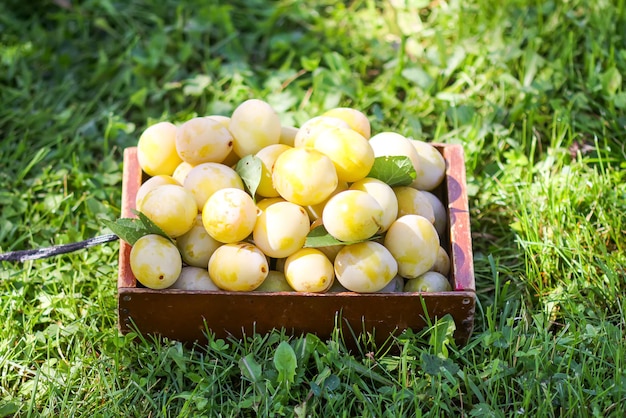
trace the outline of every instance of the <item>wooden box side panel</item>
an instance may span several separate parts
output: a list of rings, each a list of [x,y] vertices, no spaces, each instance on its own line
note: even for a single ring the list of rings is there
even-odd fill
[[[122,196],[121,218],[133,218],[137,216],[132,212],[135,208],[135,200],[138,190],[142,183],[142,171],[139,165],[137,157],[137,147],[131,147],[124,150],[123,169]],[[120,240],[120,244],[118,284],[118,288],[133,288],[137,287],[137,282],[130,268],[130,254],[131,246],[123,240]]]
[[[457,326],[454,339],[461,344],[467,341],[473,329],[475,298],[474,292],[448,292],[419,295],[409,294],[301,294],[295,297],[290,293],[243,293],[235,294],[223,292],[192,292],[178,291],[157,293],[139,289],[126,289],[120,293],[120,330],[126,334],[135,327],[143,334],[154,334],[186,342],[205,341],[207,328],[218,338],[250,336],[255,332],[266,333],[278,328],[283,328],[291,335],[313,333],[322,338],[330,338],[336,324],[342,327],[344,336],[350,338],[350,328],[356,334],[370,333],[379,347],[392,335],[397,335],[405,329],[421,330],[428,325],[428,319],[440,318],[447,314],[452,316]]]
[[[466,184],[466,176],[463,146],[455,144],[455,145],[438,146],[446,162],[446,173],[445,182],[447,201],[449,237],[450,245],[451,275],[455,291],[475,291],[475,284],[469,208]]]

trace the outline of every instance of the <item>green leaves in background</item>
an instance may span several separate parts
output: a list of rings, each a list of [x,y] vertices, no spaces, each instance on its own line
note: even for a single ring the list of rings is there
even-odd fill
[[[151,234],[156,234],[171,239],[168,235],[144,214],[138,211],[134,211],[138,218],[120,218],[114,221],[104,220],[104,224],[108,227],[120,238],[132,246],[137,240],[143,236]]]
[[[386,183],[391,187],[402,186],[407,186],[411,184],[416,177],[416,172],[410,159],[405,156],[383,156],[375,158],[374,164],[368,175],[370,177],[378,179]]]
[[[254,198],[257,189],[261,180],[262,172],[262,161],[257,157],[253,155],[247,155],[239,160],[236,166],[235,170],[242,179],[250,195]]]

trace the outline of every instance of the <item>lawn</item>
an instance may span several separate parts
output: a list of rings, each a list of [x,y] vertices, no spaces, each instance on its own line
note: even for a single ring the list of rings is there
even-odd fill
[[[373,132],[392,130],[420,140],[464,145],[478,301],[474,332],[467,345],[457,346],[451,338],[452,324],[445,317],[427,329],[399,336],[395,344],[398,351],[348,352],[337,336],[326,341],[311,335],[290,337],[279,331],[238,340],[209,338],[208,344],[190,346],[160,338],[135,339],[118,334],[116,290],[118,241],[69,254],[33,261],[0,263],[0,316],[6,319],[0,333],[0,416],[194,417],[203,416],[314,416],[621,417],[626,415],[626,93],[622,79],[626,68],[626,5],[623,0],[403,1],[172,1],[6,1],[0,3],[0,253],[70,243],[109,233],[104,221],[120,217],[123,149],[134,146],[144,128],[160,120],[182,122],[199,115],[227,114],[249,97],[268,101],[286,124],[296,126],[334,106],[351,106],[368,114]],[[296,364],[283,360],[293,351]]]

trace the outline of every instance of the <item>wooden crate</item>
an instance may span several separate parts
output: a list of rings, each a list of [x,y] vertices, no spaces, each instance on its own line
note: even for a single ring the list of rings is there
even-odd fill
[[[428,321],[449,314],[454,318],[456,329],[454,336],[458,344],[465,344],[473,331],[475,308],[475,284],[463,147],[459,145],[434,144],[446,160],[446,176],[439,188],[433,192],[441,199],[448,212],[448,237],[442,237],[441,243],[448,251],[451,263],[450,281],[454,290],[446,292],[426,293],[401,293],[359,294],[350,292],[326,294],[286,292],[273,293],[214,291],[154,290],[142,287],[136,280],[129,266],[130,244],[120,241],[118,292],[119,329],[124,334],[133,330],[145,335],[159,335],[187,343],[206,341],[207,329],[218,338],[239,338],[282,328],[290,335],[313,333],[323,339],[329,338],[336,326],[341,329],[347,345],[354,346],[353,332],[359,339],[367,337],[379,347],[389,342],[390,335],[397,335],[407,328],[417,331],[427,326]],[[122,217],[133,217],[135,197],[144,177],[138,163],[136,147],[125,149],[122,206]]]

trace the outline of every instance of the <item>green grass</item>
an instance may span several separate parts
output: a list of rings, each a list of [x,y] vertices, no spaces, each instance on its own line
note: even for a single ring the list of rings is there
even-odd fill
[[[238,341],[209,339],[208,345],[190,347],[160,339],[139,340],[118,335],[116,309],[117,242],[45,260],[1,264],[0,293],[0,416],[572,416],[622,417],[626,412],[626,186],[626,96],[621,75],[626,71],[626,6],[623,1],[352,1],[145,2],[77,1],[68,9],[49,1],[21,2],[10,0],[0,6],[0,252],[74,242],[107,232],[102,221],[120,217],[122,149],[135,145],[141,130],[156,120],[183,121],[195,115],[228,114],[244,99],[261,98],[273,104],[285,123],[296,125],[332,106],[355,106],[370,115],[373,131],[393,130],[430,141],[463,144],[465,150],[478,298],[475,332],[467,345],[458,348],[450,338],[451,324],[445,319],[420,332],[406,334],[397,340],[398,355],[374,350],[365,356],[347,352],[338,335],[325,342],[311,335],[291,338],[278,331]]]

